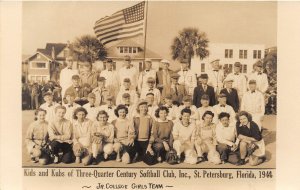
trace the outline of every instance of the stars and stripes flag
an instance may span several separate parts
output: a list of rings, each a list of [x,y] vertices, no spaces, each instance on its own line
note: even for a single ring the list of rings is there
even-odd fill
[[[95,23],[94,29],[96,36],[102,44],[106,44],[114,41],[121,40],[134,37],[139,36],[144,34],[145,18],[145,2],[142,2],[130,7],[122,10],[115,13],[110,16],[103,17]]]

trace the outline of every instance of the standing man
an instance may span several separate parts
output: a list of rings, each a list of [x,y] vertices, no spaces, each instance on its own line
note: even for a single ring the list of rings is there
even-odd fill
[[[141,99],[145,99],[148,93],[153,93],[154,95],[154,100],[153,105],[159,105],[161,100],[161,95],[160,91],[156,88],[155,87],[155,79],[151,77],[150,76],[147,80],[147,87],[142,89],[140,97]]]
[[[208,85],[208,75],[205,73],[204,73],[199,76],[198,79],[201,84],[194,89],[193,104],[194,105],[198,108],[202,106],[201,101],[202,96],[205,94],[209,97],[209,106],[214,106],[216,102],[215,99],[215,92],[213,87]]]
[[[124,61],[124,66],[121,68],[120,69],[118,73],[119,81],[124,81],[125,78],[129,78],[134,89],[136,89],[137,85],[138,77],[138,72],[136,68],[131,64],[131,60],[130,56],[126,55]]]
[[[106,69],[104,70],[100,73],[100,77],[104,77],[106,80],[106,86],[112,94],[114,98],[115,97],[116,97],[119,90],[119,86],[120,86],[117,72],[113,70],[113,61],[111,59],[107,59],[106,64]]]
[[[104,104],[107,97],[107,96],[111,95],[111,94],[108,88],[106,88],[106,79],[103,77],[99,77],[98,75],[97,80],[98,86],[92,91],[95,95],[95,104],[96,106],[100,106]]]
[[[253,74],[249,76],[249,82],[250,80],[254,80],[256,81],[256,85],[257,89],[258,90],[264,94],[265,94],[267,90],[269,85],[268,83],[268,79],[266,74],[264,73],[263,72],[263,63],[260,61],[259,60],[256,64],[256,70],[258,71],[253,73]]]
[[[247,80],[246,76],[242,73],[241,74],[242,66],[240,62],[235,62],[234,65],[234,72],[227,75],[227,77],[233,79],[232,87],[236,89],[238,94],[239,100],[240,103],[244,94],[246,93],[247,89]]]
[[[250,80],[249,83],[249,91],[247,91],[243,97],[240,110],[243,111],[249,112],[252,116],[253,121],[257,124],[260,130],[261,130],[262,126],[262,121],[265,111],[265,103],[263,94],[259,91],[257,89],[257,84],[255,80]]]
[[[236,89],[232,88],[233,81],[234,80],[228,77],[226,77],[225,81],[224,79],[225,88],[222,89],[220,93],[222,93],[226,95],[227,97],[227,104],[233,107],[234,111],[237,112],[239,111],[239,100],[238,96],[237,91]]]
[[[212,69],[208,71],[208,77],[209,79],[208,84],[214,87],[214,88],[216,95],[218,95],[223,87],[224,74],[223,69],[222,71],[219,62],[221,61],[218,59],[211,61],[211,65]]]
[[[181,69],[178,73],[180,76],[178,82],[180,84],[185,85],[186,90],[188,94],[192,96],[194,91],[194,89],[197,85],[197,83],[196,74],[192,71],[189,68],[189,64],[187,59],[185,59],[181,61]]]
[[[178,78],[179,80],[180,75],[176,73],[172,73],[171,76],[170,94],[171,95],[173,104],[177,105],[177,106],[181,105],[183,98],[183,97],[187,95],[187,90],[186,92],[185,86],[178,83]]]
[[[65,94],[66,89],[72,85],[72,76],[74,75],[78,75],[78,70],[76,70],[72,68],[73,64],[73,58],[70,56],[66,58],[66,62],[67,66],[63,69],[61,70],[60,74],[60,78],[59,80],[61,88],[62,88],[61,95],[64,96]]]
[[[91,88],[90,91],[95,88],[97,87],[97,78],[98,74],[93,71],[92,70],[92,64],[90,63],[86,60],[80,60],[79,64],[80,66],[79,74],[80,78],[80,82],[81,86],[84,84],[88,84],[90,87]]]
[[[157,88],[161,90],[162,96],[164,96],[171,93],[170,91],[171,81],[171,76],[173,72],[169,69],[170,62],[168,60],[164,59],[161,61],[162,65],[162,70],[159,70],[157,73],[157,79],[156,84],[157,82]]]
[[[147,82],[148,78],[151,77],[155,79],[156,79],[156,72],[153,68],[152,70],[152,61],[149,59],[145,59],[145,70],[140,72],[138,79],[138,88],[139,92],[141,92],[143,88],[147,88],[148,87]]]

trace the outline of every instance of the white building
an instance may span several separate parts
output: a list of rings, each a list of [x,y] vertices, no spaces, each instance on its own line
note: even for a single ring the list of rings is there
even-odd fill
[[[248,73],[252,72],[253,64],[259,60],[264,58],[265,50],[265,44],[240,44],[214,43],[210,43],[208,48],[210,53],[209,57],[202,60],[198,57],[192,58],[191,63],[191,69],[198,74],[207,72],[210,67],[210,62],[216,59],[220,59],[220,63],[224,70],[228,70],[229,73],[233,72],[233,66],[235,62],[239,62],[243,65],[242,72],[244,73]]]

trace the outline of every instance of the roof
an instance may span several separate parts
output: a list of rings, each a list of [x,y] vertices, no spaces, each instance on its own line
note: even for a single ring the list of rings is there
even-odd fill
[[[134,59],[144,59],[144,47],[138,43],[132,40],[128,39],[129,40],[124,40],[119,43],[116,44],[108,48],[107,51],[108,58],[123,58],[123,56],[120,56],[120,55],[117,50],[117,47],[127,46],[128,47],[138,47],[140,52],[136,54],[130,54],[131,58]],[[145,58],[158,59],[162,59],[162,57],[158,54],[147,48],[146,49],[146,53]],[[125,57],[125,54],[124,55]]]

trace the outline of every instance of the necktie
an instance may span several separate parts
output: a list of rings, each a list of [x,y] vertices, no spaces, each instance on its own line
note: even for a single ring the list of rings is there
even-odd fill
[[[145,72],[149,72],[149,70],[145,70]]]
[[[90,107],[92,108],[96,106],[92,105]]]
[[[113,70],[108,70],[110,72]]]
[[[152,87],[151,89],[150,87],[149,91],[153,91]]]
[[[220,105],[220,107],[225,107],[225,105]]]
[[[129,104],[125,104],[125,106],[129,107]]]
[[[251,93],[255,93],[255,91],[251,91]]]
[[[73,105],[68,105],[68,107],[73,107]]]
[[[239,73],[234,73],[234,75],[239,75]]]
[[[175,92],[176,96],[178,96],[178,92],[177,85],[175,85]]]
[[[129,91],[129,89],[125,89],[125,91]]]
[[[152,107],[152,105],[148,105],[148,107]]]
[[[111,105],[110,107],[109,105],[108,109],[112,109]]]
[[[183,72],[187,72],[189,70],[185,69],[184,68]]]
[[[48,107],[54,106],[53,105],[53,104],[49,104]]]
[[[262,73],[258,73],[258,75],[262,75]]]
[[[214,72],[218,72],[218,70],[213,70]]]
[[[69,70],[72,70],[72,68],[68,67]]]

